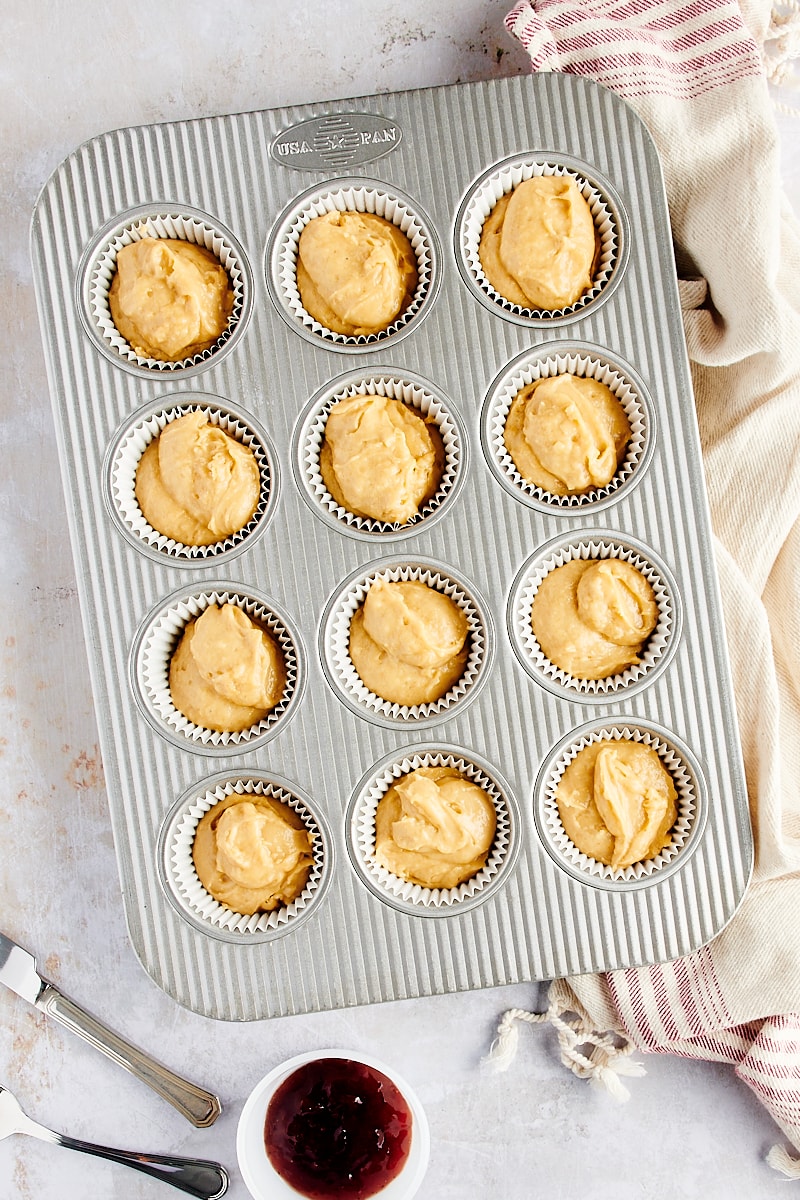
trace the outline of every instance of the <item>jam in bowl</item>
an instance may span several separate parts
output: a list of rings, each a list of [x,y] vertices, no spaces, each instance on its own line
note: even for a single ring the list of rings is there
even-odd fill
[[[302,1197],[308,1200],[409,1200],[417,1192],[428,1164],[429,1134],[424,1112],[412,1089],[391,1068],[371,1057],[340,1049],[301,1054],[271,1071],[255,1088],[243,1108],[237,1135],[237,1151],[243,1178],[255,1200],[276,1200]]]

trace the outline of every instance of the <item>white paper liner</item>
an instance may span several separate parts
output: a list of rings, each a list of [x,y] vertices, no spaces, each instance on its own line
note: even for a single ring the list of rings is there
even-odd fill
[[[185,803],[180,814],[173,815],[169,838],[164,848],[164,866],[169,884],[177,900],[195,919],[221,930],[238,934],[261,934],[289,928],[299,916],[304,915],[319,893],[328,849],[321,825],[306,803],[295,793],[271,780],[244,776],[240,779],[229,780],[197,794]],[[204,814],[225,798],[233,794],[267,796],[282,802],[298,814],[311,835],[313,861],[305,888],[294,900],[271,911],[246,915],[240,914],[217,901],[203,886],[197,875],[192,858],[192,849],[197,827]]]
[[[627,489],[646,454],[651,426],[649,414],[640,391],[615,363],[580,351],[553,355],[540,359],[533,353],[516,363],[495,389],[487,408],[485,420],[486,440],[500,474],[514,492],[527,502],[546,508],[575,509],[598,505]],[[505,444],[504,433],[511,406],[519,391],[538,380],[563,374],[569,374],[593,379],[607,386],[623,407],[631,427],[631,437],[624,456],[614,476],[607,485],[590,489],[580,494],[558,495],[528,481],[519,472]]]
[[[446,751],[421,751],[408,754],[385,766],[365,787],[356,802],[349,830],[353,850],[361,867],[378,891],[410,908],[425,908],[433,912],[451,909],[477,897],[492,885],[511,856],[515,831],[511,810],[504,792],[490,774],[471,759]],[[486,792],[495,804],[497,822],[495,838],[485,865],[478,873],[463,883],[453,888],[430,888],[410,882],[393,874],[375,860],[375,815],[379,802],[392,785],[402,776],[421,767],[440,767],[454,768]]]
[[[405,328],[419,313],[432,291],[434,271],[433,238],[425,221],[404,198],[376,187],[352,185],[338,189],[326,187],[304,200],[302,206],[290,214],[279,234],[276,249],[276,276],[273,280],[283,305],[292,318],[309,333],[334,345],[358,347],[385,341]],[[408,238],[417,258],[418,282],[413,296],[407,308],[384,330],[369,335],[349,336],[332,331],[313,318],[303,307],[296,281],[296,268],[300,235],[310,220],[333,211],[353,211],[377,215],[396,225]]]
[[[523,570],[512,593],[511,627],[517,651],[529,670],[543,681],[553,683],[576,693],[576,699],[602,698],[627,689],[640,682],[662,663],[673,642],[677,627],[677,606],[675,597],[663,570],[636,548],[603,536],[593,537],[588,534],[581,538],[572,540],[566,539],[543,556],[535,559]],[[531,625],[532,605],[540,584],[553,570],[575,559],[597,560],[617,558],[628,562],[645,577],[653,589],[659,613],[657,622],[640,655],[640,662],[615,675],[593,680],[578,679],[550,661],[543,653]]]
[[[260,524],[270,502],[272,486],[272,473],[266,446],[242,416],[207,403],[193,402],[171,405],[154,410],[144,418],[135,420],[120,438],[109,467],[109,494],[119,519],[135,540],[162,553],[169,558],[202,560],[219,557],[238,547]],[[259,502],[249,522],[239,530],[218,542],[200,546],[181,543],[154,529],[144,517],[135,495],[136,472],[141,458],[148,445],[175,419],[198,410],[206,414],[210,422],[250,449],[256,458],[260,480]]]
[[[548,771],[539,796],[540,816],[551,846],[572,870],[608,884],[637,882],[652,878],[675,861],[685,847],[699,816],[699,798],[693,774],[678,749],[650,730],[629,724],[609,724],[586,732],[562,751]],[[614,869],[581,852],[568,836],[562,824],[554,791],[567,767],[582,749],[594,742],[623,739],[638,742],[654,749],[672,778],[677,794],[677,817],[668,843],[656,856],[621,869]]]
[[[594,301],[608,285],[619,257],[619,232],[611,209],[603,196],[588,178],[556,161],[544,161],[521,157],[505,163],[480,179],[465,201],[458,237],[463,262],[475,286],[495,303],[501,311],[514,316],[534,320],[557,319],[576,313]],[[556,310],[526,308],[513,303],[498,293],[488,281],[480,261],[479,244],[484,222],[500,198],[511,191],[520,183],[534,176],[572,176],[589,206],[600,242],[600,250],[592,286],[572,305]]]
[[[385,566],[370,571],[348,586],[337,599],[326,624],[327,637],[324,649],[328,665],[337,687],[364,715],[407,723],[445,716],[474,690],[488,665],[489,652],[487,623],[475,600],[445,569],[440,570],[413,564]],[[403,705],[385,700],[367,688],[357,673],[349,655],[349,637],[352,618],[363,603],[371,586],[378,579],[392,582],[418,580],[450,597],[464,611],[468,624],[469,654],[463,674],[438,701],[413,706]]]
[[[300,458],[306,490],[322,511],[335,521],[360,532],[381,535],[407,531],[420,526],[430,517],[439,512],[453,494],[463,462],[464,442],[454,415],[440,398],[422,386],[402,377],[383,374],[364,374],[342,383],[324,397],[306,425],[300,450]],[[336,502],[327,489],[320,472],[319,460],[328,417],[335,404],[342,400],[357,395],[376,395],[401,401],[428,421],[435,423],[443,442],[445,459],[442,476],[435,494],[417,513],[404,523],[393,523],[357,516]]]
[[[298,646],[285,621],[277,612],[255,597],[227,588],[220,588],[188,594],[162,610],[146,630],[139,646],[137,672],[142,700],[150,714],[171,735],[185,741],[187,748],[202,747],[248,749],[252,743],[274,733],[287,716],[297,694],[300,667]],[[174,706],[169,689],[169,664],[187,623],[215,603],[221,606],[227,603],[237,604],[251,618],[271,633],[278,643],[284,658],[286,681],[282,698],[262,720],[242,731],[215,731],[196,725]]]
[[[88,267],[88,306],[93,324],[102,341],[122,359],[138,367],[167,374],[203,363],[221,350],[231,337],[244,312],[246,283],[243,264],[229,237],[211,224],[192,216],[175,211],[161,211],[143,216],[117,230],[100,249]],[[200,353],[178,361],[164,361],[140,356],[122,336],[113,321],[109,307],[108,294],[116,269],[117,255],[122,248],[146,237],[185,240],[205,248],[215,255],[227,272],[234,295],[233,306],[227,327],[213,345]]]

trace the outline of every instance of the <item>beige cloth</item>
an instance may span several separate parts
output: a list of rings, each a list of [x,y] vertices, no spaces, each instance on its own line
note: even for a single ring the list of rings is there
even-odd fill
[[[778,138],[767,75],[797,49],[800,8],[771,12],[769,0],[703,0],[705,20],[715,20],[717,43],[689,53],[676,42],[679,21],[696,33],[698,7],[681,0],[639,0],[625,5],[594,0],[527,0],[508,14],[507,25],[529,50],[534,70],[562,69],[591,76],[625,96],[649,127],[661,154],[678,261],[687,340],[694,382],[756,846],[754,878],[737,915],[711,945],[677,964],[555,981],[547,1015],[559,1031],[564,1060],[580,1074],[599,1074],[620,1094],[616,1073],[631,1073],[630,1059],[618,1059],[619,1038],[600,1036],[611,1029],[637,1048],[729,1061],[766,1104],[796,1148],[800,1149],[800,290],[800,227],[781,189]],[[494,1052],[501,1065],[509,1062],[515,1018],[536,1019],[518,1011],[503,1018]],[[777,1156],[775,1166],[796,1174],[791,1161]],[[596,1049],[587,1057],[576,1048],[588,1040]],[[652,50],[652,72],[640,70]]]

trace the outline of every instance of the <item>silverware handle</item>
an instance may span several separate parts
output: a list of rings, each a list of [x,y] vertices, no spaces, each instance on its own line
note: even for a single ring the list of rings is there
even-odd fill
[[[209,1127],[221,1112],[220,1101],[216,1096],[179,1076],[108,1028],[51,984],[46,983],[36,1002],[37,1007],[83,1038],[142,1081],[171,1104],[197,1127]]]
[[[63,1134],[57,1134],[57,1142],[65,1147],[125,1165],[165,1182],[178,1189],[202,1200],[216,1200],[224,1195],[227,1190],[229,1179],[227,1172],[220,1164],[211,1161],[169,1156],[144,1154],[108,1148],[75,1139]]]

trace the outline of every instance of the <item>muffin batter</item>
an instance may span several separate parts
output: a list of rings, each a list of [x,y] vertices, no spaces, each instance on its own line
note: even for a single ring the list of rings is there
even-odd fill
[[[196,833],[192,852],[195,869],[203,887],[223,905],[244,915],[273,910],[294,900],[305,888],[312,863],[311,836],[296,812],[287,805],[271,797],[254,794],[231,794],[218,803],[201,818]]]
[[[607,485],[616,474],[631,436],[630,424],[621,403],[607,386],[592,378],[566,373],[539,379],[520,390],[511,404],[504,432],[505,445],[521,476],[528,482],[556,495],[578,494]]]
[[[591,211],[576,182],[571,176],[535,176],[520,183],[510,192],[500,198],[484,222],[479,245],[479,255],[485,276],[495,291],[511,302],[527,309],[559,310],[575,303],[592,285],[598,249],[598,239]]]
[[[639,654],[658,621],[659,612],[653,589],[645,577],[630,563],[621,558],[596,559],[574,559],[550,572],[540,584],[533,601],[531,615],[532,629],[545,656],[555,665],[578,679],[600,679],[620,672],[640,661]]]
[[[486,792],[452,767],[423,767],[404,775],[388,790],[379,803],[375,819],[375,857],[380,864],[399,877],[428,888],[452,888],[465,881],[483,869],[495,836],[496,814],[494,803]]]
[[[144,238],[122,248],[117,255],[116,270],[109,292],[109,305],[113,321],[120,333],[139,356],[164,361],[179,361],[202,352],[213,345],[228,326],[234,298],[228,275],[216,257],[203,247],[181,239]]]
[[[185,545],[208,545],[224,539],[245,526],[256,511],[260,492],[259,469],[253,452],[210,421],[205,413],[194,411],[173,420],[146,448],[137,467],[135,493],[142,514],[155,530]]]
[[[194,724],[212,730],[233,732],[248,728],[264,718],[282,697],[287,679],[282,652],[276,640],[254,622],[235,604],[227,603],[221,606],[212,604],[197,618],[188,623],[169,665],[169,687],[174,706]]]
[[[399,400],[378,395],[357,395],[338,401],[329,413],[320,454],[320,471],[326,487],[337,503],[356,515],[399,525],[409,521],[436,492],[443,471],[444,447],[436,423],[428,423],[414,410]]]
[[[363,605],[353,616],[350,629],[349,652],[353,666],[366,687],[388,702],[411,706],[434,702],[447,693],[464,672],[468,656],[468,621],[460,606],[448,596],[420,581],[394,582],[378,579],[372,584]]]
[[[348,336],[368,335],[384,331],[409,306],[418,282],[417,259],[411,243],[404,233],[390,221],[371,213],[333,211],[311,219],[299,237],[296,279],[301,301],[306,311],[329,330]]]
[[[672,779],[655,750],[644,744],[624,739],[593,742],[582,749],[566,769],[554,792],[565,831],[573,842],[584,854],[616,869],[655,857],[669,842],[671,829],[677,817],[676,790]]]

